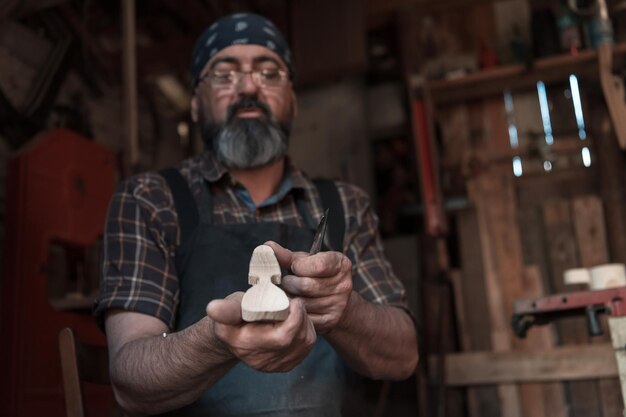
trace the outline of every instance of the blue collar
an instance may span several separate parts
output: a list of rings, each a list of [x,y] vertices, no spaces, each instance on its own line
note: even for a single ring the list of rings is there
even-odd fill
[[[269,206],[277,203],[288,193],[292,190],[293,186],[293,182],[289,176],[284,176],[277,192],[266,199],[257,206],[256,207],[247,189],[241,186],[235,187],[235,194],[252,210]]]

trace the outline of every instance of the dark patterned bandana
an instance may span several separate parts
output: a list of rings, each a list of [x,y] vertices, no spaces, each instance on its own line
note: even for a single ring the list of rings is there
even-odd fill
[[[223,17],[216,21],[203,32],[194,46],[192,54],[192,89],[196,86],[201,72],[205,65],[216,53],[225,48],[232,45],[242,44],[246,45],[250,44],[263,46],[274,52],[283,59],[289,70],[289,76],[293,80],[295,75],[289,46],[281,33],[272,22],[261,16],[250,13],[238,13]]]

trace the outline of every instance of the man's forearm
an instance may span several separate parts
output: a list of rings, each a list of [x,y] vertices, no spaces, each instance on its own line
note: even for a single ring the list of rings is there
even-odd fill
[[[348,309],[341,323],[325,336],[349,365],[357,372],[373,379],[386,379],[397,380],[404,379],[410,376],[416,368],[418,357],[415,328],[413,322],[408,313],[397,307],[369,303],[353,291],[350,297]]]
[[[140,415],[159,413],[179,408],[192,402],[236,364],[236,360],[221,343],[213,336],[210,319],[206,318],[181,332],[169,334],[165,337],[159,336],[147,337],[134,340],[126,344],[117,352],[111,368],[111,379],[118,400],[127,413]]]

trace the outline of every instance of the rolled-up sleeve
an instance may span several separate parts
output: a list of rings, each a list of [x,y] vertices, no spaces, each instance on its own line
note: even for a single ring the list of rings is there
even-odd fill
[[[373,303],[397,306],[409,311],[405,289],[402,283],[394,273],[391,265],[384,254],[384,250],[378,227],[378,218],[372,208],[367,194],[359,188],[344,183],[340,183],[339,190],[346,209],[346,238],[347,254],[353,262],[353,289],[365,299]]]
[[[179,301],[179,283],[175,266],[174,257],[178,239],[178,221],[169,189],[160,175],[153,173],[147,173],[132,178],[120,184],[111,199],[108,210],[103,241],[103,257],[99,296],[95,303],[94,314],[98,322],[102,326],[104,313],[110,309],[119,309],[151,315],[163,321],[169,328],[173,327],[176,309]]]

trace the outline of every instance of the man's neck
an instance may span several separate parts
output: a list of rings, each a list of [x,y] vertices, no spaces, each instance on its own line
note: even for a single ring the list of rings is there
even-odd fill
[[[230,168],[229,172],[234,179],[246,188],[256,206],[277,192],[283,178],[285,166],[285,157],[273,163],[262,167],[250,169],[242,169]]]

